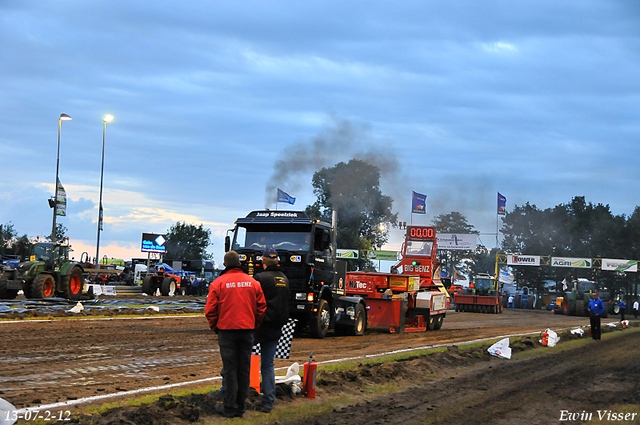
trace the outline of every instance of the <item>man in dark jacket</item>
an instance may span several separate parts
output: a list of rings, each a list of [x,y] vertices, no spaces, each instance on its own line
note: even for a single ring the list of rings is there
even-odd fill
[[[262,393],[260,405],[257,410],[266,413],[271,413],[276,397],[274,361],[278,341],[281,335],[281,327],[288,322],[289,286],[288,279],[279,268],[277,252],[272,248],[267,248],[262,254],[262,264],[264,271],[255,275],[255,279],[259,281],[265,296],[267,304],[267,309],[262,324],[255,333],[255,342],[260,343],[261,357]]]
[[[266,302],[261,286],[257,281],[242,270],[238,254],[234,251],[228,251],[224,258],[225,273],[215,280],[210,286],[210,290],[205,309],[205,315],[212,330],[218,334],[218,342],[223,364],[222,374],[225,387],[223,404],[216,405],[216,411],[227,417],[242,417],[246,408],[245,403],[248,393],[250,381],[249,375],[251,359],[251,349],[254,343],[253,332],[261,325],[266,309]]]

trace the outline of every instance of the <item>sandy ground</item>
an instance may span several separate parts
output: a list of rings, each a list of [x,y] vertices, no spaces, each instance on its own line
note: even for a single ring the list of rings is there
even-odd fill
[[[436,358],[399,362],[397,372],[382,369],[382,376],[372,372],[346,378],[319,376],[318,399],[337,391],[358,392],[357,387],[382,379],[409,379],[420,376],[411,389],[383,399],[360,403],[304,423],[369,423],[374,416],[379,423],[396,422],[401,411],[404,423],[462,423],[463,418],[474,418],[473,423],[549,423],[558,421],[561,408],[572,411],[593,410],[596,406],[613,407],[614,399],[620,401],[618,389],[625,391],[631,403],[638,403],[638,333],[627,332],[630,338],[617,338],[618,331],[614,338],[592,343],[576,352],[560,350],[552,352],[554,357],[510,362],[486,355],[486,347],[473,354],[453,348]],[[221,366],[215,333],[210,332],[203,316],[167,318],[156,317],[103,320],[73,320],[0,322],[0,396],[19,408],[46,404],[105,394],[115,394],[148,387],[187,382],[186,389],[197,386],[188,382],[219,376]],[[520,333],[539,332],[548,327],[558,330],[587,324],[588,318],[558,316],[548,312],[515,310],[496,315],[449,312],[441,331],[400,334],[367,333],[364,337],[340,337],[331,335],[323,340],[302,337],[294,339],[291,360],[277,360],[276,367],[287,367],[293,362],[304,363],[312,351],[317,362],[382,353],[394,350],[423,347]],[[159,415],[158,423],[186,423],[191,419],[206,417],[212,403],[195,395],[188,403],[165,400],[163,411],[180,410],[179,419],[174,415]],[[74,415],[87,404],[64,407]],[[522,408],[529,405],[547,409],[545,414]],[[581,388],[588,393],[572,400]],[[342,382],[350,382],[352,386],[340,390]],[[93,418],[89,421],[85,418],[84,423],[102,423]],[[536,337],[530,339],[532,347],[538,342]]]

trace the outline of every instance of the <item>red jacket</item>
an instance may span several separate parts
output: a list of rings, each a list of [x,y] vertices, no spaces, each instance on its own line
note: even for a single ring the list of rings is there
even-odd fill
[[[239,267],[229,270],[212,282],[210,286],[205,312],[210,328],[216,333],[218,329],[225,330],[253,330],[261,325],[266,309],[266,301],[260,283],[244,272]]]

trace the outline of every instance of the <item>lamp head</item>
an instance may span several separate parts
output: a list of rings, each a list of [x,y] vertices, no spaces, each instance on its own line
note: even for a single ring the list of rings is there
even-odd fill
[[[59,120],[61,120],[62,122],[62,120],[66,121],[68,120],[72,120],[72,117],[67,114],[62,113],[60,116]]]
[[[105,123],[110,122],[114,119],[113,115],[108,114],[103,117],[103,120]]]

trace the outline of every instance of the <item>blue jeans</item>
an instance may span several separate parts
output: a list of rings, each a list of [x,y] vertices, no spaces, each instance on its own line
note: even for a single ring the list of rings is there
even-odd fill
[[[278,340],[264,341],[260,342],[261,352],[261,365],[262,387],[261,405],[269,409],[272,409],[275,401],[276,395],[274,361]]]

